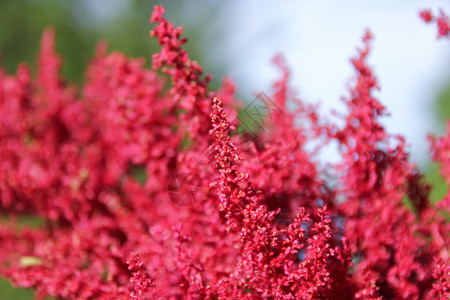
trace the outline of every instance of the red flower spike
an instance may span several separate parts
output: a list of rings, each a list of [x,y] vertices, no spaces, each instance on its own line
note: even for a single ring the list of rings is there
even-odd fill
[[[129,259],[127,260],[128,268],[132,273],[132,278],[131,276],[130,282],[134,284],[134,290],[130,293],[130,297],[134,299],[144,299],[143,294],[149,290],[152,286],[152,282],[143,265],[142,261],[137,253],[132,253]]]
[[[212,75],[207,75],[201,80],[203,72],[201,66],[195,61],[191,61],[186,51],[181,47],[187,42],[186,38],[182,37],[183,27],[176,27],[163,17],[165,10],[161,5],[155,5],[150,22],[153,23],[158,23],[149,35],[157,38],[159,43],[162,47],[160,53],[153,54],[152,61],[154,70],[160,69],[171,77],[173,85],[170,90],[170,94],[176,104],[175,109],[188,111],[183,116],[183,121],[189,129],[189,133],[195,138],[198,132],[205,134],[203,123],[208,122],[209,107],[208,84]]]
[[[372,36],[368,31],[363,37],[363,46],[352,61],[356,75],[346,102],[348,110],[339,126],[319,115],[316,107],[299,101],[289,85],[290,71],[280,55],[273,60],[282,72],[271,94],[262,93],[244,107],[235,97],[235,85],[228,79],[218,91],[208,91],[208,78],[183,48],[186,41],[181,27],[176,27],[164,18],[164,8],[156,5],[150,21],[157,24],[152,32],[163,49],[153,56],[153,68],[162,70],[171,79],[169,92],[164,89],[167,78],[144,68],[144,58],[132,59],[118,52],[108,53],[105,42],[99,43],[96,54],[87,67],[85,84],[80,94],[59,76],[62,59],[55,53],[54,30],[44,30],[39,56],[37,78],[32,78],[28,66],[21,64],[14,76],[0,69],[0,212],[0,274],[16,285],[34,289],[38,298],[53,297],[64,299],[291,299],[413,299],[448,298],[448,252],[450,225],[445,218],[450,200],[448,195],[435,206],[429,204],[429,188],[409,158],[403,138],[388,135],[379,119],[389,113],[375,96],[379,84],[367,62]],[[450,137],[431,137],[433,159],[441,164],[443,177],[450,182]],[[332,141],[338,141],[342,160],[340,165],[322,166],[309,146],[316,143],[318,150]],[[237,112],[251,114],[251,105],[267,109],[255,125],[256,131],[241,131],[248,124],[238,121]],[[438,23],[440,35],[448,34],[448,22],[443,12],[438,17],[425,10],[421,15],[424,21]],[[22,223],[21,215],[36,217],[40,223],[35,229]],[[405,199],[411,204],[410,209],[404,206]]]

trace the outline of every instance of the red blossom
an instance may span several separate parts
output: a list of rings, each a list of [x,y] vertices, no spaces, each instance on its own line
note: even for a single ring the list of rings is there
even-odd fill
[[[142,295],[149,290],[152,285],[152,282],[143,265],[144,265],[142,261],[137,253],[132,253],[130,258],[127,260],[128,268],[132,273],[132,278],[131,276],[130,282],[134,283],[135,286],[133,291],[129,295],[134,299],[144,299]]]
[[[0,248],[0,274],[15,285],[33,288],[40,299],[48,296],[66,299],[315,299],[429,299],[432,295],[445,299],[449,292],[448,266],[449,224],[444,215],[449,210],[449,196],[435,206],[429,203],[429,187],[416,167],[410,162],[404,139],[387,134],[379,119],[389,114],[376,96],[378,81],[367,62],[372,36],[368,31],[363,38],[363,47],[351,61],[356,75],[345,100],[348,110],[339,126],[318,114],[317,107],[303,103],[289,87],[289,69],[280,55],[274,61],[281,71],[281,78],[275,82],[272,94],[260,94],[257,98],[269,112],[254,124],[258,130],[251,131],[236,117],[248,108],[235,98],[235,86],[228,78],[216,92],[208,89],[209,76],[203,77],[201,65],[191,60],[183,47],[187,40],[181,27],[176,27],[163,17],[164,7],[155,6],[150,22],[157,23],[151,35],[157,38],[162,50],[153,56],[153,70],[144,69],[144,58],[132,59],[118,52],[108,53],[106,43],[99,43],[96,54],[87,67],[85,84],[80,94],[60,77],[61,60],[54,50],[54,29],[45,30],[42,38],[36,79],[32,77],[28,66],[21,64],[14,76],[0,69]],[[441,163],[443,177],[450,182],[450,134],[432,140],[432,158]],[[314,153],[332,141],[337,141],[342,159],[341,164],[323,166]],[[427,10],[420,14],[426,22],[437,21],[441,35],[448,35],[448,21],[443,13],[437,19]],[[22,216],[37,218],[43,223],[35,228],[19,224]],[[170,90],[164,90],[167,78],[157,73],[161,69],[170,79]],[[313,151],[309,146],[310,141],[321,145]],[[402,203],[406,197],[412,206],[410,210]]]
[[[204,79],[200,78],[203,73],[202,68],[196,61],[192,61],[186,51],[181,47],[187,42],[186,38],[182,37],[183,27],[176,27],[162,16],[166,10],[160,5],[155,5],[150,21],[152,23],[158,23],[149,35],[157,38],[159,43],[162,47],[161,52],[153,54],[152,61],[154,70],[162,68],[162,71],[171,77],[173,85],[170,90],[173,101],[176,102],[175,108],[188,111],[183,118],[189,127],[188,132],[195,138],[198,130],[204,130],[204,123],[210,109],[209,105],[209,101],[207,97],[208,91],[207,85],[211,78],[211,75],[206,75]]]
[[[425,9],[427,10],[422,10],[419,15],[426,23],[431,23],[433,22],[437,24],[438,30],[438,38],[447,37],[449,36],[450,32],[450,22],[448,17],[444,11],[440,9],[440,12],[438,16],[433,15],[430,9]]]
[[[450,266],[447,260],[447,263],[441,258],[436,259],[436,267],[433,273],[434,278],[437,280],[437,284],[433,284],[433,289],[431,293],[439,299],[447,299],[450,294]]]
[[[430,9],[427,9],[420,11],[419,15],[426,23],[430,23],[434,18],[434,17]]]

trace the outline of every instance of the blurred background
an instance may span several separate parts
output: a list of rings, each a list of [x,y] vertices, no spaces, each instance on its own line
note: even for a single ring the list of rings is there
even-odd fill
[[[212,89],[217,88],[224,76],[230,76],[238,86],[238,98],[250,102],[258,92],[271,93],[271,83],[281,74],[271,65],[271,59],[278,53],[283,54],[292,72],[291,85],[305,102],[322,103],[321,112],[328,115],[331,109],[345,111],[340,97],[347,95],[346,86],[353,73],[349,60],[354,55],[366,28],[370,28],[375,37],[373,51],[369,60],[381,84],[381,91],[376,95],[393,115],[383,121],[390,133],[403,134],[410,145],[412,159],[433,183],[432,197],[435,201],[441,199],[447,190],[438,173],[438,167],[429,160],[429,144],[426,138],[428,133],[441,134],[445,132],[445,120],[450,118],[450,40],[436,40],[437,27],[423,23],[417,15],[421,9],[430,8],[436,13],[440,7],[450,14],[450,3],[444,0],[376,1],[343,0],[339,1],[246,1],[192,0],[180,2],[169,1],[82,0],[72,1],[48,0],[0,0],[0,42],[1,66],[13,74],[20,62],[28,62],[34,69],[42,30],[48,25],[55,27],[57,51],[64,57],[63,77],[80,87],[83,82],[83,72],[99,40],[108,41],[110,51],[121,51],[133,57],[146,57],[150,66],[150,55],[160,50],[157,43],[147,35],[152,27],[148,21],[154,4],[161,3],[166,7],[166,17],[184,28],[189,41],[186,47],[192,59],[199,61],[207,73],[213,74]],[[0,299],[33,299],[32,291],[12,288],[8,281],[0,281]],[[331,152],[323,157],[333,162],[335,155]]]

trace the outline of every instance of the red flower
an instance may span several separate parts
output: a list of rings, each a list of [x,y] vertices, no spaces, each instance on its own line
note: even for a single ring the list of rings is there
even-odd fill
[[[259,93],[253,105],[243,107],[235,97],[235,87],[228,78],[216,92],[208,89],[209,76],[203,76],[202,69],[184,50],[183,30],[165,19],[163,6],[156,6],[150,21],[157,24],[151,34],[162,46],[161,52],[153,55],[153,70],[144,69],[144,59],[131,59],[120,53],[108,53],[105,43],[98,44],[96,55],[87,68],[85,85],[80,94],[59,77],[61,61],[54,50],[54,31],[48,28],[43,34],[36,78],[32,78],[27,65],[20,65],[15,76],[0,71],[0,212],[8,221],[0,225],[0,274],[17,285],[34,288],[39,298],[49,296],[67,299],[321,299],[427,299],[433,295],[445,299],[449,293],[448,263],[449,223],[439,211],[448,211],[450,195],[434,207],[428,200],[429,187],[415,166],[410,163],[404,140],[386,132],[379,119],[389,113],[374,95],[379,83],[367,62],[372,36],[368,31],[363,38],[363,47],[351,61],[357,74],[345,100],[348,109],[338,126],[319,115],[315,106],[305,104],[294,96],[288,84],[289,70],[280,55],[274,61],[282,73],[271,94]],[[323,146],[332,141],[338,142],[343,161],[337,166],[322,166],[308,145],[311,140]],[[432,139],[433,159],[442,163],[442,175],[450,182],[449,135]],[[448,35],[448,20],[443,13],[437,19],[427,10],[420,14],[425,21],[438,23],[440,36]],[[24,214],[42,221],[38,227],[22,226],[18,221]],[[258,118],[251,126],[237,119],[239,109],[250,119],[256,111]],[[161,69],[171,80],[169,90],[165,91],[166,78],[156,72]],[[406,196],[411,204],[410,210],[403,203]]]
[[[422,10],[419,14],[422,19],[427,23],[435,22],[437,24],[438,28],[438,38],[444,37],[448,37],[450,33],[450,23],[448,16],[443,12],[445,11],[441,10],[439,16],[434,16],[431,11],[431,10],[427,9],[429,10]]]

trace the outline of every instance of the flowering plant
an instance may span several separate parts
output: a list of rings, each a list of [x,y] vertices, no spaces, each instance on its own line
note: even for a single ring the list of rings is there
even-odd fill
[[[131,59],[120,53],[108,54],[106,45],[101,42],[86,72],[86,83],[80,93],[59,77],[61,61],[54,51],[54,31],[47,28],[42,37],[37,78],[32,80],[28,66],[20,65],[16,75],[0,74],[0,208],[4,219],[0,227],[0,273],[17,285],[34,288],[38,298],[49,296],[67,299],[349,299],[449,299],[449,195],[435,206],[428,199],[429,187],[409,159],[403,137],[389,135],[378,120],[388,112],[372,93],[380,87],[367,62],[372,38],[369,31],[363,36],[363,46],[352,60],[356,75],[345,100],[348,110],[338,125],[319,116],[316,107],[303,103],[293,95],[288,85],[289,71],[281,56],[273,60],[283,74],[273,87],[273,95],[258,95],[259,104],[246,112],[259,118],[252,126],[237,119],[237,111],[242,105],[234,96],[235,87],[229,79],[216,92],[208,89],[209,75],[203,76],[202,69],[184,50],[183,29],[175,26],[163,17],[164,8],[156,5],[150,21],[157,24],[151,33],[163,48],[153,56],[153,70],[144,69],[144,59]],[[331,141],[337,142],[342,159],[340,164],[321,166],[307,144],[319,140],[319,149]],[[431,139],[433,158],[442,164],[442,175],[450,182],[449,136]],[[39,217],[43,222],[39,227],[22,226],[19,218],[24,215]],[[442,14],[437,20],[440,36],[448,36],[448,19]],[[430,11],[420,14],[428,22],[435,20]],[[289,101],[296,105],[292,111],[286,107]]]

